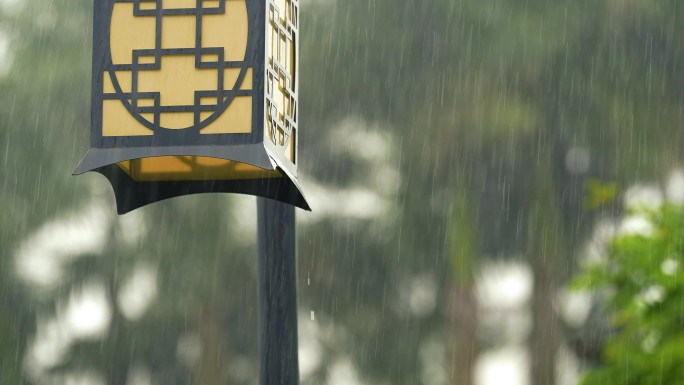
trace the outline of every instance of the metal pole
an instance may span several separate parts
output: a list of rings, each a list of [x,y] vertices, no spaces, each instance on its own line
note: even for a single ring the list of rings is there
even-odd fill
[[[257,198],[259,264],[258,291],[259,313],[260,385],[299,385],[298,348],[296,286],[296,247],[295,224],[295,208],[290,205],[264,198]]]

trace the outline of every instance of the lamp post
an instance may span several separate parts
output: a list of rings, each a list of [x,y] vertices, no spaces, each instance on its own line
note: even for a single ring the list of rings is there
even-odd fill
[[[77,175],[91,171],[104,175],[113,187],[119,215],[162,200],[197,193],[237,193],[258,196],[259,286],[261,385],[289,385],[298,384],[296,297],[296,263],[294,206],[310,210],[297,181],[298,147],[298,124],[299,0],[99,0],[94,2],[94,24],[91,143],[89,151],[73,173]]]
[[[295,212],[294,207],[272,200],[258,198],[259,281],[258,286],[259,314],[260,385],[299,384],[296,300],[296,261]]]

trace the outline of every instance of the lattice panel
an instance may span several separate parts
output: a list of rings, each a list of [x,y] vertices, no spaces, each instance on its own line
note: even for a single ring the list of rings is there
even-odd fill
[[[252,129],[252,63],[245,60],[248,45],[249,25],[246,0],[114,0],[110,31],[110,62],[105,66],[103,76],[103,108],[102,133],[104,137],[157,135],[160,131],[177,130],[191,130],[198,134],[221,134],[250,133]]]
[[[296,140],[298,99],[297,95],[298,89],[298,30],[299,0],[267,0],[266,67],[265,75],[266,123],[267,134],[273,143],[283,149],[287,158],[294,163],[296,155]]]

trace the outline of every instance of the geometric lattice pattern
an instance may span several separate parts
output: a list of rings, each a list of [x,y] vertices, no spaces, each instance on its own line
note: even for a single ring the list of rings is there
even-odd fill
[[[252,129],[252,63],[245,59],[248,41],[248,15],[245,0],[114,0],[110,31],[110,61],[105,64],[103,76],[103,136],[136,136],[153,135],[161,130],[190,130],[197,134],[249,133]]]
[[[292,138],[296,135],[298,118],[297,117],[298,100],[297,95],[298,82],[297,65],[299,48],[297,43],[299,6],[299,0],[267,0],[266,73],[266,112],[267,118],[266,127],[269,137],[277,146],[284,147],[289,158],[294,162],[296,141]]]

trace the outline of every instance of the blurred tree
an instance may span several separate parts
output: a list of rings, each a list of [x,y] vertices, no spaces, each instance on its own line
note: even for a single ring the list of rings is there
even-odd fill
[[[614,2],[517,0],[402,2],[379,0],[367,2],[327,2],[308,19],[318,39],[307,42],[303,64],[321,69],[303,80],[305,105],[312,106],[305,123],[333,130],[338,117],[356,113],[370,120],[386,121],[400,139],[402,186],[398,207],[400,221],[397,241],[401,241],[405,266],[445,266],[449,250],[435,248],[442,236],[458,239],[458,234],[444,233],[449,217],[443,212],[451,196],[453,170],[468,169],[472,177],[462,181],[481,204],[479,225],[484,255],[525,253],[535,274],[534,327],[530,341],[533,363],[531,377],[539,384],[552,384],[562,335],[553,304],[574,264],[574,257],[595,216],[615,210],[616,186],[666,171],[667,166],[681,160],[681,78],[675,68],[681,57],[681,27],[674,22],[681,11],[672,0]],[[323,180],[350,182],[349,173],[336,163],[337,174],[323,176],[324,162],[313,173]],[[526,237],[520,230],[520,223],[529,223]],[[453,277],[438,276],[456,285]]]
[[[453,295],[451,306],[453,321],[453,329],[450,334],[454,335],[453,342],[453,361],[452,382],[465,385],[474,384],[474,370],[477,357],[478,347],[477,331],[478,327],[478,309],[475,286],[475,266],[479,252],[479,243],[475,233],[478,218],[473,211],[478,205],[470,200],[472,196],[467,190],[468,186],[462,181],[466,178],[454,177],[456,195],[453,199],[452,218],[448,232],[450,236],[450,266]]]
[[[41,307],[39,303],[34,302],[14,274],[15,270],[14,252],[25,235],[36,227],[48,217],[67,210],[88,193],[83,184],[75,183],[68,176],[79,143],[85,143],[85,136],[77,133],[86,131],[89,113],[84,101],[89,91],[87,84],[81,81],[89,70],[88,52],[89,46],[83,36],[89,36],[87,24],[78,22],[88,18],[90,7],[89,1],[69,0],[57,0],[47,4],[41,1],[0,3],[0,40],[9,43],[0,67],[8,69],[6,73],[0,69],[0,163],[2,167],[0,174],[0,263],[1,287],[0,293],[0,383],[24,384],[24,362],[28,344],[35,330],[35,314]]]
[[[112,315],[107,333],[98,338],[72,340],[66,355],[42,381],[60,381],[61,375],[93,372],[103,376],[108,384],[125,384],[136,365],[148,370],[152,377],[164,384],[183,384],[248,383],[256,374],[256,365],[238,370],[224,362],[241,362],[236,358],[251,357],[246,362],[254,362],[257,345],[254,307],[256,250],[231,236],[236,233],[226,222],[231,217],[230,200],[205,197],[201,200],[188,198],[149,209],[141,217],[143,235],[130,234],[130,220],[116,218],[110,213],[99,218],[111,235],[101,253],[75,256],[65,268],[64,277],[51,291],[38,291],[20,281],[15,274],[15,252],[25,238],[47,221],[79,214],[83,208],[93,203],[89,196],[107,184],[97,176],[73,178],[69,175],[87,146],[89,123],[90,67],[92,0],[33,1],[0,3],[0,37],[9,36],[12,63],[8,73],[0,78],[1,170],[0,193],[0,270],[2,275],[0,295],[0,383],[22,384],[26,379],[26,360],[31,343],[36,343],[36,317],[59,317],[71,294],[93,282],[103,285]],[[122,291],[142,265],[158,270],[157,299],[142,317],[134,318],[125,315],[120,305]],[[184,340],[190,353],[179,359],[178,347]]]
[[[604,293],[608,296],[607,311],[614,333],[608,337],[602,349],[603,363],[587,373],[582,381],[583,385],[613,384],[622,385],[679,384],[684,377],[684,369],[681,364],[684,359],[681,306],[684,301],[684,283],[680,269],[684,259],[684,212],[681,207],[665,206],[661,209],[640,214],[647,217],[652,227],[647,234],[632,234],[617,236],[612,242],[605,259],[593,261],[575,280],[575,287]]]
[[[426,348],[434,339],[453,349],[446,368],[453,384],[469,385],[475,351],[473,284],[483,256],[525,254],[535,275],[534,326],[530,340],[535,383],[551,385],[560,336],[554,296],[574,267],[574,257],[595,216],[614,212],[618,186],[661,173],[681,160],[684,77],[678,67],[684,58],[684,8],[675,0],[431,0],[351,0],[309,2],[303,7],[302,96],[302,164],[317,183],[335,190],[369,185],[384,192],[396,184],[399,192],[385,196],[389,210],[362,220],[338,212],[301,230],[301,277],[311,277],[315,291],[304,291],[304,304],[316,310],[321,325],[323,360],[310,382],[323,383],[337,363],[349,358],[372,383],[411,384],[421,382]],[[0,1],[0,34],[8,34],[14,59],[9,74],[0,77],[0,161],[3,166],[0,187],[0,261],[4,276],[0,304],[0,382],[20,383],[25,349],[34,334],[35,311],[53,312],[57,303],[89,277],[108,283],[108,299],[114,314],[110,333],[101,340],[77,343],[62,370],[93,368],[108,374],[109,382],[121,381],[135,357],[166,383],[210,384],[218,379],[246,384],[256,368],[225,367],[224,362],[255,361],[253,294],[243,288],[254,286],[254,249],[232,236],[236,220],[217,219],[234,215],[227,201],[204,197],[183,199],[154,206],[142,216],[149,229],[138,241],[81,258],[69,268],[68,280],[46,300],[33,295],[13,277],[13,252],[24,237],[47,220],[77,211],[98,181],[66,177],[87,144],[90,56],[90,0],[29,0],[10,10]],[[158,268],[158,298],[141,319],[131,320],[118,314],[117,293],[141,262]],[[357,142],[356,156],[339,144],[352,135],[351,129],[382,137],[389,150],[379,159],[368,160],[369,143]],[[437,305],[422,311],[411,310],[409,293],[425,290],[425,281],[435,281]],[[179,362],[178,344],[202,351],[195,361]],[[374,163],[399,172],[400,181],[386,180],[387,170],[372,172]],[[339,124],[352,115],[378,130]],[[115,240],[122,239],[121,222],[108,218]]]

